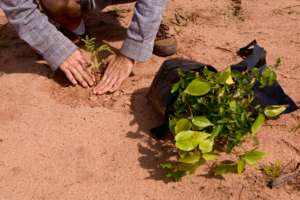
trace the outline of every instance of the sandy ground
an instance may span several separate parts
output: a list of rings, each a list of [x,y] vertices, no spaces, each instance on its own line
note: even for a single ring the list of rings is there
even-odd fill
[[[154,56],[150,61],[138,64],[134,70],[134,75],[128,79],[117,93],[96,98],[90,98],[90,91],[72,87],[66,87],[65,81],[58,75],[54,75],[44,63],[39,61],[33,50],[18,38],[12,28],[8,25],[5,16],[0,11],[0,196],[0,200],[91,200],[106,199],[135,200],[148,199],[159,200],[172,199],[176,200],[183,199],[224,200],[232,199],[297,200],[300,195],[300,179],[275,189],[269,189],[266,185],[266,179],[260,170],[250,167],[243,175],[227,174],[224,179],[218,179],[207,176],[209,165],[202,166],[195,175],[186,177],[180,182],[171,182],[164,178],[158,166],[167,157],[171,148],[149,137],[149,129],[160,123],[161,119],[153,111],[145,98],[149,85],[164,58]],[[185,57],[216,66],[221,69],[228,65],[240,61],[234,52],[254,39],[268,50],[268,63],[274,63],[279,56],[284,60],[279,70],[279,81],[291,97],[300,105],[300,0],[243,0],[239,11],[237,1],[225,0],[170,0],[165,15],[165,22],[170,25],[179,42],[179,51],[175,57]],[[300,123],[300,111],[267,123],[259,133],[260,149],[268,152],[268,156],[260,165],[280,159],[289,171],[300,160],[300,131],[290,131]],[[89,31],[96,35],[99,40],[103,39],[116,48],[120,47],[125,30],[132,14],[132,4],[117,7],[122,11],[119,20],[104,14],[101,19],[91,18],[87,19]]]

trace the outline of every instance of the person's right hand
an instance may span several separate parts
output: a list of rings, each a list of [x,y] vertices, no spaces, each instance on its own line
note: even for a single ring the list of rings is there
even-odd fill
[[[77,50],[71,55],[61,64],[59,68],[63,71],[72,84],[77,85],[78,83],[82,86],[86,88],[86,87],[93,86],[95,83],[95,78],[87,68],[88,68],[88,63],[80,51],[81,50]]]

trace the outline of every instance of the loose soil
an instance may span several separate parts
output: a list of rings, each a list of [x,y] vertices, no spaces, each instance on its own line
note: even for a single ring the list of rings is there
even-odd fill
[[[122,86],[117,93],[94,97],[89,90],[70,86],[61,74],[53,74],[29,46],[19,39],[13,28],[8,24],[4,14],[0,11],[0,199],[8,200],[123,199],[137,200],[144,199],[182,199],[225,200],[232,199],[297,200],[300,195],[300,177],[272,190],[266,186],[268,180],[259,169],[263,165],[279,160],[283,161],[285,173],[292,171],[300,160],[300,111],[284,116],[277,120],[268,122],[259,133],[259,149],[268,153],[268,157],[255,168],[250,168],[242,175],[228,174],[222,179],[213,178],[208,173],[211,163],[200,168],[195,175],[185,177],[181,182],[171,182],[163,176],[163,172],[159,168],[159,163],[173,155],[172,146],[167,142],[153,140],[149,134],[149,129],[161,123],[162,118],[154,112],[145,97],[153,77],[165,59],[155,56],[145,63],[140,63],[134,68],[133,75]],[[240,60],[235,54],[238,49],[255,39],[268,51],[268,63],[274,63],[278,57],[282,58],[283,64],[278,70],[280,84],[284,87],[286,92],[300,105],[300,0],[245,0],[241,1],[227,0],[191,0],[187,1],[171,0],[166,10],[164,20],[170,27],[172,34],[176,36],[179,48],[176,57],[188,58],[213,65],[221,69]],[[116,48],[120,48],[133,12],[133,4],[107,8],[109,12],[86,17],[89,33]],[[230,157],[222,155],[219,162]]]

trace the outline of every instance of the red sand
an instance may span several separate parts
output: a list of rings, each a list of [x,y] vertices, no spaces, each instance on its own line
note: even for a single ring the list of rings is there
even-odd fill
[[[273,190],[266,187],[266,179],[259,170],[250,167],[243,175],[227,174],[224,180],[206,177],[209,165],[202,166],[195,175],[185,177],[181,182],[170,182],[164,178],[158,166],[168,155],[171,148],[150,138],[148,134],[150,128],[160,123],[160,117],[154,113],[144,97],[156,71],[165,59],[154,56],[149,62],[138,64],[134,70],[134,76],[129,78],[116,94],[90,98],[89,91],[81,88],[66,87],[52,79],[52,72],[41,62],[36,63],[37,56],[26,44],[19,40],[11,27],[6,25],[4,14],[0,13],[0,200],[69,200],[118,199],[122,200],[161,199],[184,199],[223,200],[234,199],[297,200],[300,195],[300,179]],[[223,68],[240,60],[234,53],[238,48],[255,39],[268,50],[268,63],[274,63],[277,57],[282,57],[283,63],[279,70],[279,81],[290,96],[300,105],[300,0],[243,0],[240,14],[235,17],[231,0],[190,0],[186,1],[170,0],[165,15],[165,20],[171,27],[179,42],[179,49],[177,57],[189,58]],[[279,159],[290,169],[300,160],[300,129],[297,133],[290,130],[300,123],[300,111],[269,123],[259,133],[260,149],[268,152],[268,156],[260,165]],[[94,18],[88,19],[90,32],[98,31],[97,38],[103,39],[116,48],[120,47],[125,30],[119,24],[127,27],[132,13],[132,5],[121,5],[120,9],[125,11],[119,21],[105,14],[101,19],[107,23],[100,23]],[[183,17],[175,21],[175,11]]]

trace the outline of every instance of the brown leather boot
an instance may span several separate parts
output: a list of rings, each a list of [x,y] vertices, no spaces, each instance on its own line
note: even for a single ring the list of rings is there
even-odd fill
[[[153,53],[156,55],[164,57],[170,56],[176,54],[177,50],[177,41],[175,37],[170,34],[170,27],[162,22],[161,24],[155,40]]]

